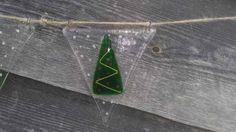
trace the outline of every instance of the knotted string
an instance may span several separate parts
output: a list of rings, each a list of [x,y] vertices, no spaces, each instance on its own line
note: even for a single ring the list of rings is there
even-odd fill
[[[186,24],[199,23],[213,22],[220,21],[225,21],[229,20],[232,21],[236,20],[236,16],[226,17],[207,18],[197,19],[192,19],[182,20],[172,21],[154,22],[149,21],[147,22],[117,22],[99,21],[89,21],[71,20],[65,20],[63,21],[47,19],[43,17],[39,19],[26,18],[22,17],[12,16],[4,15],[0,15],[0,19],[5,19],[23,22],[31,24],[51,25],[56,26],[63,26],[71,24],[76,25],[94,25],[113,26],[139,26],[152,27],[168,25]]]

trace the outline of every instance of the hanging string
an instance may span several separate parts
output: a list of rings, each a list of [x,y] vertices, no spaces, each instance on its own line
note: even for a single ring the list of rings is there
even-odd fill
[[[0,19],[5,19],[23,22],[33,24],[51,25],[58,26],[62,26],[70,24],[77,25],[94,25],[113,26],[144,26],[151,27],[167,25],[185,24],[198,23],[214,22],[219,21],[224,21],[228,20],[232,21],[236,20],[236,16],[226,17],[207,18],[197,19],[192,19],[182,20],[172,21],[154,22],[149,21],[147,22],[113,22],[103,21],[105,22],[99,21],[86,21],[74,20],[70,20],[60,21],[47,19],[43,17],[40,19],[35,19],[19,17],[16,16],[0,15]]]

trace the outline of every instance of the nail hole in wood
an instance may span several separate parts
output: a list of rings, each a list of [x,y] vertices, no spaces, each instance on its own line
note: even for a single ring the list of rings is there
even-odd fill
[[[152,48],[152,52],[156,54],[159,53],[160,53],[161,49],[157,46],[155,46]]]

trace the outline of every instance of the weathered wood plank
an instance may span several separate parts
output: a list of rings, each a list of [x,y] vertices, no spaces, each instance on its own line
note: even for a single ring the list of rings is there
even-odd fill
[[[209,131],[175,122],[149,113],[118,105],[114,112],[109,124],[109,126],[104,126],[101,121],[94,100],[89,96],[73,92],[26,78],[14,75],[10,75],[4,87],[0,93],[0,131],[7,132],[11,132],[15,131],[20,132],[87,132],[160,132],[209,132]]]
[[[188,24],[158,27],[156,35],[149,45],[139,63],[130,83],[125,95],[119,103],[186,123],[219,131],[233,131],[236,129],[235,110],[235,81],[236,75],[235,62],[235,34],[236,30],[234,22],[225,21],[223,22]],[[236,16],[236,2],[232,0],[225,1],[221,0],[215,1],[208,0],[202,1],[187,0],[179,1],[154,0],[144,1],[110,1],[106,0],[100,1],[88,1],[84,0],[78,1],[47,1],[41,0],[27,1],[5,0],[0,3],[1,7],[0,9],[3,14],[18,15],[16,16],[39,18],[47,12],[49,18],[60,19],[73,19],[103,21],[161,21],[170,20],[170,21],[210,17],[215,17]],[[83,93],[88,94],[88,90],[81,79],[81,72],[71,51],[67,41],[62,34],[61,28],[53,27],[46,27],[35,25],[35,32],[19,57],[12,72],[71,90]],[[162,52],[158,54],[153,54],[152,49],[155,44],[159,46]]]
[[[142,64],[137,70],[143,72],[138,72],[135,77],[134,82],[139,82],[134,89],[141,90],[146,86],[151,86],[146,94],[146,99],[140,104],[146,104],[143,109],[149,108],[154,110],[152,104],[157,104],[156,109],[156,113],[162,113],[161,115],[177,116],[182,121],[189,119],[189,123],[193,122],[197,124],[201,122],[213,126],[217,124],[218,128],[228,127],[234,129],[236,119],[231,117],[235,112],[236,103],[234,98],[236,94],[235,88],[236,88],[235,68],[236,62],[235,57],[236,53],[235,46],[235,33],[236,31],[234,22],[228,22],[220,23],[215,23],[202,24],[194,25],[170,26],[160,28],[156,33],[160,35],[155,40],[162,49],[162,53],[156,55],[146,52],[142,59]],[[141,80],[148,83],[143,85],[142,84]],[[227,33],[227,37],[221,37],[226,35]],[[135,91],[132,88],[131,91]]]

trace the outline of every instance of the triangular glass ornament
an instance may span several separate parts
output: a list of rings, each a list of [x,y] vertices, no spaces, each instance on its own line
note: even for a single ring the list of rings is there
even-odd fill
[[[97,61],[96,68],[94,75],[93,84],[93,93],[97,95],[115,95],[120,94],[123,92],[123,88],[122,79],[120,73],[120,72],[117,61],[116,60],[115,54],[112,48],[111,44],[111,40],[110,40],[108,35],[105,35],[102,41],[99,54]]]
[[[107,124],[113,108],[115,104],[119,102],[125,93],[125,88],[129,82],[129,78],[135,68],[137,62],[140,58],[147,45],[152,39],[155,34],[155,29],[140,28],[134,29],[114,29],[92,28],[86,28],[72,27],[68,26],[63,29],[63,34],[67,39],[76,57],[83,74],[85,82],[79,82],[87,86],[98,107],[99,112],[103,122]],[[109,81],[105,79],[98,81],[107,86],[105,91],[97,91],[96,82],[100,77],[111,76],[113,72],[119,70],[119,75],[113,76],[111,77],[115,77]],[[101,60],[104,64],[112,64],[106,69],[98,69],[103,64],[98,62]],[[109,56],[115,56],[115,58],[109,58]],[[114,95],[112,96],[103,96],[105,95]],[[115,68],[112,71],[111,67]],[[123,81],[123,87],[118,85],[122,85]],[[110,42],[104,42],[106,41],[112,41]],[[106,67],[105,65],[102,67]],[[114,81],[114,83],[110,82]]]
[[[1,87],[0,88],[2,88],[3,84],[4,83],[7,77],[8,73],[8,71],[11,71],[14,66],[15,62],[16,61],[19,54],[22,50],[24,46],[32,35],[34,30],[34,27],[31,25],[24,23],[20,23],[12,21],[4,20],[5,19],[0,19],[0,63],[0,67],[1,71],[0,75],[2,75],[2,78],[1,76],[0,81],[2,84],[0,84]]]

